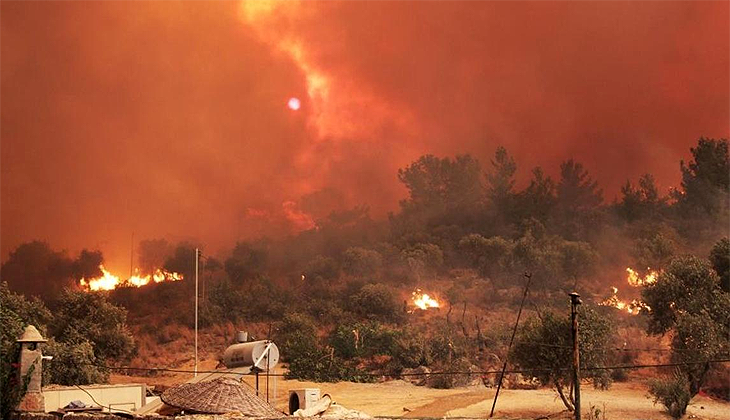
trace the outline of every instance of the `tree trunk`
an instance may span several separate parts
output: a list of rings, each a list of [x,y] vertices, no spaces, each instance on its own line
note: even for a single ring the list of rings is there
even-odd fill
[[[464,300],[462,315],[460,323],[462,330],[462,332],[465,338],[469,339],[469,335],[466,327],[465,320],[465,315],[467,303]]]
[[[480,352],[485,350],[484,336],[483,336],[480,325],[480,320],[479,318],[475,316],[475,325],[477,332],[477,336],[478,348]]]
[[[572,412],[574,411],[574,407],[572,403],[566,397],[563,390],[562,383],[561,385],[557,379],[554,383],[554,385],[561,399],[568,411]]]
[[[689,374],[690,392],[691,397],[696,396],[699,392],[704,382],[706,375],[710,369],[710,363],[705,363],[702,367],[702,371],[696,379],[692,373]]]

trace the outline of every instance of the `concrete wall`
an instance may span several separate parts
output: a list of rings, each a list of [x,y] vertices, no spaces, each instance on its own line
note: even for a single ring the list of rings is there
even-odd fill
[[[56,411],[64,407],[70,402],[76,400],[80,400],[86,404],[95,406],[100,405],[111,407],[112,411],[116,410],[123,411],[133,411],[143,406],[146,401],[146,384],[121,384],[117,385],[82,385],[83,390],[76,387],[51,387],[42,389],[45,401],[45,412]],[[103,411],[109,411],[109,408],[104,408]],[[89,395],[93,395],[93,400]]]

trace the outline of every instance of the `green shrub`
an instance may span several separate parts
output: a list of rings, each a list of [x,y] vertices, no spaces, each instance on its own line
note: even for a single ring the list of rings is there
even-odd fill
[[[458,358],[449,363],[440,364],[437,368],[438,371],[451,372],[467,372],[465,373],[445,374],[429,375],[426,383],[430,388],[445,389],[450,389],[456,387],[467,385],[478,376],[475,374],[467,373],[472,371],[472,366],[468,359],[464,358]]]
[[[286,377],[292,379],[309,380],[317,382],[335,382],[344,380],[356,382],[368,382],[373,380],[374,378],[352,365],[353,361],[343,359],[335,355],[334,347],[323,347],[319,345],[316,333],[316,327],[313,320],[304,314],[292,313],[284,316],[283,320],[276,331],[276,341],[280,348],[283,360],[289,363]]]
[[[388,322],[397,322],[403,319],[403,314],[402,305],[399,303],[393,290],[387,286],[380,284],[367,284],[361,288],[359,292],[350,298],[350,303],[354,312],[366,318]]]
[[[52,361],[43,363],[43,382],[47,384],[70,385],[82,385],[89,384],[106,383],[108,379],[108,371],[95,365],[96,359],[92,344],[88,341],[71,343],[58,342],[51,338],[45,346],[43,350],[45,354],[53,357]]]
[[[352,324],[343,324],[338,326],[330,335],[329,341],[337,356],[342,357],[347,359],[357,357],[370,357],[378,355],[392,355],[397,352],[398,337],[402,335],[401,331],[383,325],[374,321],[368,322],[359,322]]]
[[[344,254],[343,270],[350,275],[358,277],[377,277],[377,276],[383,265],[383,258],[379,252],[359,247],[351,247],[346,250]]]
[[[656,379],[649,382],[649,392],[654,398],[654,403],[660,402],[671,416],[676,419],[681,418],[686,412],[686,408],[691,398],[688,379],[683,373],[678,370],[669,378]]]

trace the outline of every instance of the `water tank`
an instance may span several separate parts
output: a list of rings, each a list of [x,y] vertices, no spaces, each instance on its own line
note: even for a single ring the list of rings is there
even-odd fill
[[[277,346],[270,340],[257,341],[233,344],[225,350],[222,361],[227,368],[242,367],[258,367],[260,370],[265,371],[272,369],[277,365],[279,358],[279,351]]]

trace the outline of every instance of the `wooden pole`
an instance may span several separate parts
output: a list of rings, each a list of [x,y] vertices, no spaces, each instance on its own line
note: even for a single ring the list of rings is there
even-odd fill
[[[194,376],[197,377],[198,365],[198,307],[199,289],[198,280],[199,258],[200,252],[197,247],[195,250],[195,339],[194,348],[195,346],[194,355]]]
[[[525,273],[524,275],[527,279],[527,283],[526,283],[516,321],[508,347],[507,354],[498,380],[498,384],[497,388],[491,409],[489,417],[491,418],[494,414],[496,404],[503,380],[504,374],[506,370],[509,353],[511,349],[514,340],[524,304],[529,288],[531,280],[532,274],[530,273]]]
[[[575,292],[569,294],[571,301],[571,316],[572,326],[571,328],[573,344],[573,384],[574,396],[575,420],[581,420],[580,381],[580,360],[578,334],[578,321],[577,306],[581,304],[580,295]]]

